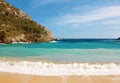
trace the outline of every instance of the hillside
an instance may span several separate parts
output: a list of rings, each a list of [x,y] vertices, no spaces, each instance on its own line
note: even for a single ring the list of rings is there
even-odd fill
[[[0,43],[5,43],[20,42],[48,42],[52,40],[52,35],[50,31],[49,31],[43,26],[39,24],[34,21],[26,14],[21,10],[17,9],[19,8],[14,7],[11,5],[9,3],[0,1]]]
[[[119,40],[120,40],[120,36],[119,38],[116,39]]]

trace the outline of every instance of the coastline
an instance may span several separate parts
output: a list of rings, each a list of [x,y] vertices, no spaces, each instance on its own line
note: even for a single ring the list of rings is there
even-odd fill
[[[31,61],[21,60],[17,61],[11,60],[1,60],[0,63],[0,72],[16,73],[21,74],[31,75],[48,76],[65,76],[63,75],[68,76],[66,75],[70,76],[74,75],[83,76],[98,76],[115,75],[120,75],[120,63],[111,63],[113,62],[107,63],[56,63],[40,61]]]
[[[17,83],[120,83],[120,75],[116,75],[100,76],[76,76],[78,75],[70,76],[43,76],[31,75],[17,74],[2,72],[0,72],[0,82],[5,83],[10,83],[8,82]]]
[[[67,63],[52,62],[41,60],[32,59],[24,58],[26,59],[14,58],[8,58],[2,57],[4,58],[0,58],[0,82],[3,83],[10,83],[8,82],[17,83],[120,83],[120,63],[118,62],[97,62],[91,63],[93,62],[84,63],[86,62],[76,63],[69,62]],[[97,73],[96,70],[99,70]]]

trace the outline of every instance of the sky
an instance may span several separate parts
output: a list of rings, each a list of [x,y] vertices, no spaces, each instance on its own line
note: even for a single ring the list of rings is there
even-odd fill
[[[10,3],[18,8],[22,10],[26,13],[35,21],[47,27],[47,29],[51,31],[55,39],[56,38],[116,38],[120,37],[120,0],[5,0],[5,1]]]

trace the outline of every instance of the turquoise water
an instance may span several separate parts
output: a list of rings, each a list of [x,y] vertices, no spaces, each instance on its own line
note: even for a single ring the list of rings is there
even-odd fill
[[[0,57],[15,58],[30,58],[40,60],[45,60],[59,62],[120,62],[120,41],[118,41],[114,39],[62,39],[64,40],[49,42],[51,43],[40,43],[22,44],[0,44]]]

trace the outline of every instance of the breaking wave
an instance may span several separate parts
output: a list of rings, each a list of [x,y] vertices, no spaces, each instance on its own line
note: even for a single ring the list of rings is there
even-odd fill
[[[61,64],[50,63],[44,62],[36,62],[22,61],[18,62],[14,61],[0,61],[0,71],[3,72],[9,72],[13,73],[26,74],[36,75],[51,76],[56,76],[71,75],[86,75],[84,76],[93,75],[97,76],[104,75],[120,75],[120,64],[116,63],[106,63],[102,64],[98,63],[94,64],[86,63],[81,63]]]

